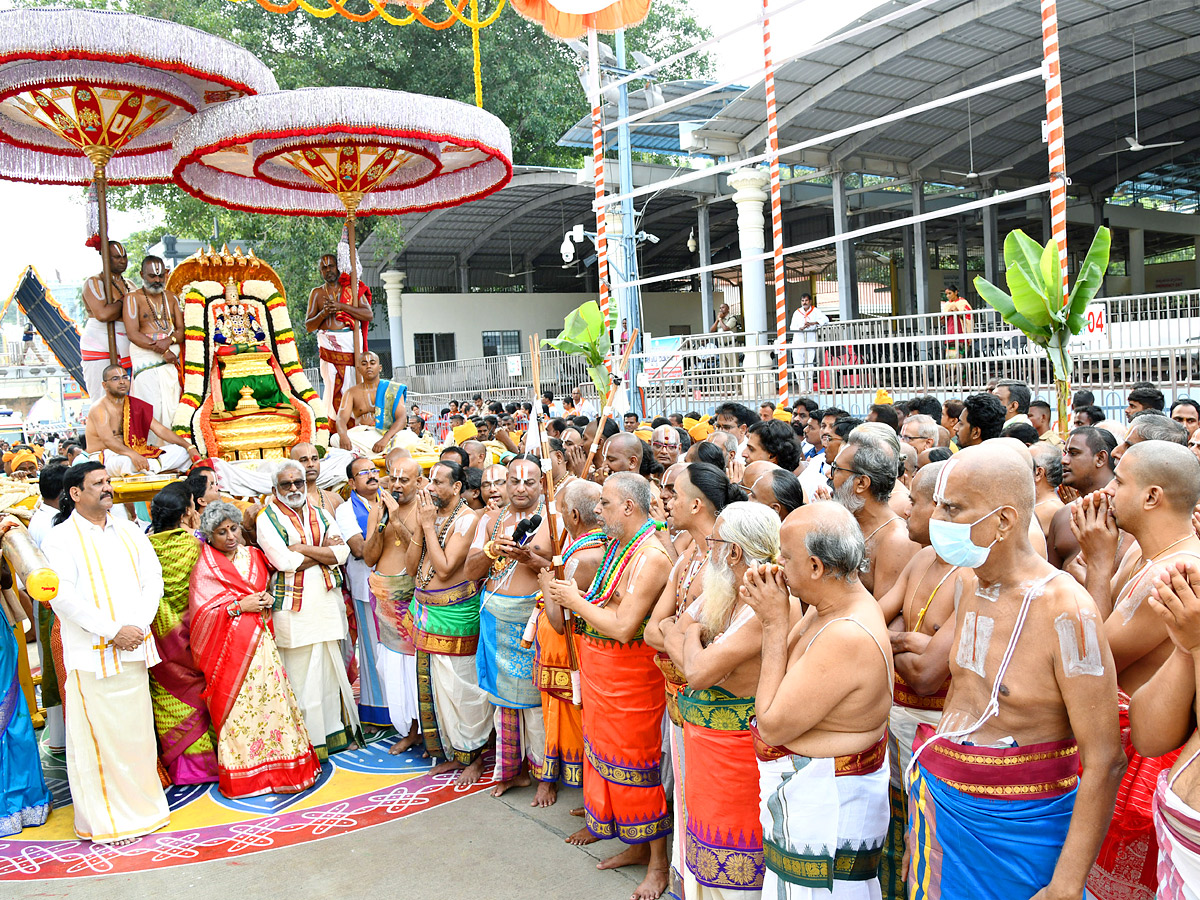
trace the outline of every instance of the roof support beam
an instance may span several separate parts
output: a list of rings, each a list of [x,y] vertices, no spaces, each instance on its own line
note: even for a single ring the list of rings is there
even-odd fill
[[[525,202],[501,216],[490,225],[478,233],[473,241],[462,253],[469,259],[487,244],[493,235],[527,215],[545,206],[561,202],[576,195],[584,196],[590,193],[585,186],[580,185],[560,189]]]
[[[1045,105],[1045,94],[1040,88],[1027,96],[1012,102],[999,111],[980,120],[975,124],[974,133],[984,134],[1003,128],[1019,118],[1034,113]],[[1063,96],[1068,97],[1073,93],[1086,91],[1090,87],[1125,78],[1132,73],[1132,58],[1124,58],[1083,73],[1063,82]],[[1200,53],[1200,36],[1195,36],[1141,52],[1139,56],[1139,67],[1148,68],[1183,57]],[[965,130],[956,136],[943,142],[912,161],[912,169],[919,171],[930,166],[967,144],[969,135]]]
[[[778,126],[782,128],[835,92],[898,57],[929,41],[942,36],[961,26],[980,20],[986,21],[985,16],[1016,4],[1020,0],[972,0],[901,34],[843,66],[817,84],[806,90],[796,99],[779,110],[777,118]],[[743,154],[749,155],[766,142],[767,126],[764,122],[739,141]]]
[[[1180,145],[1165,148],[1144,158],[1139,161],[1140,172],[1144,172],[1171,161],[1175,158],[1200,150],[1200,138],[1195,138]],[[1129,170],[1119,175],[1112,176],[1093,185],[1093,190],[1096,196],[1106,197],[1121,183],[1135,176]]]
[[[890,112],[952,94],[974,84],[995,79],[1007,72],[1041,58],[1041,45],[1039,40],[1032,38],[1028,43],[989,58],[899,104]],[[1132,28],[1141,22],[1192,9],[1195,0],[1155,0],[1091,19],[1060,29],[1060,46],[1068,48],[1077,43]],[[875,137],[887,129],[881,128],[859,133],[848,138],[834,148],[833,158],[839,162],[858,152]],[[1013,162],[1035,153],[1022,151],[1022,156],[1005,158],[1007,162]],[[1045,152],[1044,145],[1040,140],[1034,146],[1037,152]],[[1068,123],[1068,129],[1074,133],[1078,129],[1074,123]],[[1111,117],[1111,110],[1104,111]]]
[[[1183,114],[1158,122],[1151,126],[1142,128],[1139,137],[1143,144],[1157,143],[1163,138],[1169,138],[1181,128],[1200,122],[1200,110],[1194,109]],[[1142,160],[1148,158],[1145,152],[1128,151],[1120,154],[1121,165],[1116,167],[1121,170],[1115,177],[1119,177],[1122,182],[1154,168],[1159,164],[1144,165]],[[1114,145],[1090,153],[1075,161],[1068,170],[1082,171],[1106,158],[1100,154],[1116,149]],[[1167,151],[1165,163],[1178,156],[1184,145],[1160,149]],[[1155,152],[1152,156],[1157,158],[1164,154]]]

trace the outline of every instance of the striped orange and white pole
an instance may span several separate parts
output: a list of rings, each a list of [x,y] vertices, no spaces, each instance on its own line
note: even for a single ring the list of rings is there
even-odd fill
[[[599,288],[598,304],[603,322],[607,323],[609,318],[610,296],[606,225],[604,149],[604,140],[602,124],[602,108],[603,98],[600,79],[598,37],[593,26],[588,32],[589,90],[592,107],[592,132],[595,196],[597,265]],[[607,362],[608,370],[612,372],[612,356],[611,351]]]
[[[769,0],[762,0],[763,19],[762,28],[768,133],[767,148],[769,159],[771,212],[773,251],[773,278],[775,290],[776,339],[778,370],[778,405],[785,407],[789,405],[788,370],[787,352],[783,348],[787,341],[786,300],[786,286],[784,264],[780,165],[778,155],[779,146],[773,59],[769,15]]]
[[[1067,244],[1067,186],[1060,61],[1060,54],[1056,0],[1041,0],[1044,80],[1045,84],[1049,174],[1052,185],[1050,193],[1051,215],[1051,234],[1058,246],[1064,303],[1068,292]]]

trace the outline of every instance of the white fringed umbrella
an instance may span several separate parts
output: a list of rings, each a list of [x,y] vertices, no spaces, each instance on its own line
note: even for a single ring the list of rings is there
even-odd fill
[[[195,116],[176,135],[174,178],[183,189],[205,201],[231,209],[285,215],[345,216],[349,235],[351,298],[359,296],[354,224],[357,215],[392,215],[454,206],[487,196],[503,187],[512,178],[511,141],[508,129],[496,116],[473,106],[441,98],[373,88],[329,87],[284,91],[239,99]]]
[[[0,178],[38,183],[76,185],[95,184],[99,209],[99,235],[106,299],[111,301],[105,189],[109,185],[165,183],[171,182],[172,140],[177,127],[195,112],[235,98],[278,89],[271,71],[249,52],[222,39],[183,25],[125,13],[86,9],[32,8],[0,11]],[[115,339],[110,325],[110,354],[115,362]]]

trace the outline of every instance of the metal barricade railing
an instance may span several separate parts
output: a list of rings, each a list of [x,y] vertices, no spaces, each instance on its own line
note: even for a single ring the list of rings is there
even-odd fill
[[[512,397],[524,400],[532,397],[533,388],[529,353],[515,355],[520,364],[509,369],[511,356],[483,357],[395,368],[394,376],[408,385],[410,393],[435,398],[440,402],[469,400],[474,394],[483,394],[490,398]],[[543,350],[541,354],[542,390],[553,390],[557,398],[568,393],[572,388],[590,385],[586,363],[581,357],[568,355],[555,350]]]

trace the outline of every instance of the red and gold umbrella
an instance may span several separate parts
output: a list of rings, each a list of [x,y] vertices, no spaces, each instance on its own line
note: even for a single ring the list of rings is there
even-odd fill
[[[487,196],[503,187],[512,178],[511,141],[508,129],[496,116],[473,106],[440,98],[372,88],[331,87],[283,91],[240,99],[195,116],[182,127],[176,137],[174,180],[191,194],[218,206],[253,212],[288,215],[345,216],[349,234],[352,299],[359,295],[354,227],[357,215],[394,215],[454,206]]]
[[[271,71],[248,51],[201,31],[165,21],[125,13],[83,9],[33,8],[0,11],[0,178],[38,183],[77,185],[95,184],[99,206],[100,245],[106,299],[111,300],[105,189],[109,185],[170,183],[173,158],[170,148],[176,128],[192,114],[231,99],[278,89]],[[110,357],[116,362],[115,335],[110,325]]]

